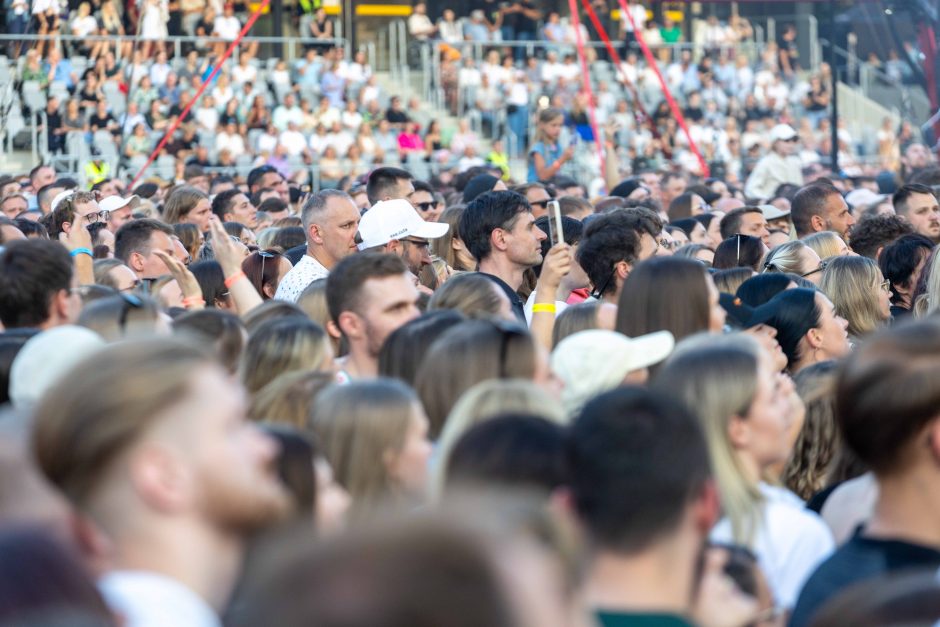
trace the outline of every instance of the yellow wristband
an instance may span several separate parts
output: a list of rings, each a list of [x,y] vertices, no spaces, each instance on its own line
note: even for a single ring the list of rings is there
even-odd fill
[[[532,312],[535,313],[556,313],[556,305],[553,303],[539,303],[533,305]]]

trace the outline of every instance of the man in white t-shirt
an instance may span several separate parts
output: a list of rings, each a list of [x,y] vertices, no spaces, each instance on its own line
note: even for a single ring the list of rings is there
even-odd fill
[[[126,627],[182,626],[187,627],[220,627],[219,616],[235,584],[249,537],[286,517],[291,502],[277,474],[277,444],[246,418],[247,395],[241,385],[204,350],[167,338],[119,343],[90,354],[65,381],[60,381],[45,393],[33,416],[33,454],[44,476],[73,503],[87,556],[103,573],[98,583],[105,600]]]
[[[234,14],[234,6],[231,4],[226,4],[224,8],[223,15],[216,17],[213,26],[213,35],[228,41],[234,41],[238,36],[241,30],[242,26],[239,20]]]
[[[341,260],[357,251],[357,236],[360,217],[360,212],[352,198],[344,192],[332,189],[324,189],[310,197],[303,208],[301,217],[306,234],[307,252],[281,281],[275,295],[276,299],[296,302],[303,291],[315,280],[327,277],[332,268]]]

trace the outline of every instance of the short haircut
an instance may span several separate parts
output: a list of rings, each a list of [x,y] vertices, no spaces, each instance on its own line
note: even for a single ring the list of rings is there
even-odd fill
[[[853,227],[850,236],[850,242],[853,251],[862,256],[877,260],[879,251],[902,236],[914,233],[914,229],[909,222],[896,215],[877,215],[864,218]]]
[[[41,169],[48,167],[53,167],[49,165],[41,163],[30,170],[29,177],[31,181],[35,178]]]
[[[40,188],[37,192],[37,205],[42,206],[47,204],[51,207],[51,203],[54,197],[50,197],[55,189],[62,189],[62,187],[56,183],[52,183]]]
[[[263,165],[252,169],[249,173],[246,181],[250,191],[256,191],[253,189],[258,183],[259,185],[261,180],[267,173],[276,173],[280,176],[280,172],[273,166],[269,165]]]
[[[621,261],[633,264],[640,254],[642,233],[646,233],[656,238],[662,230],[662,223],[649,210],[629,209],[617,209],[592,220],[586,226],[576,254],[577,260],[588,276],[598,297],[616,289],[615,282],[611,280],[615,265]]]
[[[716,249],[712,265],[716,270],[720,270],[743,267],[758,271],[764,256],[765,247],[760,237],[748,235],[735,234],[720,243]]]
[[[791,201],[791,218],[798,236],[812,233],[812,216],[821,214],[822,208],[828,198],[833,195],[841,195],[838,189],[831,184],[818,182],[804,187],[797,192]]]
[[[238,195],[243,194],[243,192],[237,188],[224,191],[216,195],[211,204],[212,211],[219,219],[224,221],[224,217],[230,210],[233,204],[233,199]]]
[[[918,265],[924,257],[930,254],[933,249],[933,242],[925,236],[918,234],[909,234],[901,237],[884,248],[879,258],[878,263],[884,277],[890,282],[893,302],[901,295],[895,289],[896,285],[909,285],[912,279]]]
[[[511,191],[493,191],[482,194],[468,204],[460,219],[458,230],[460,238],[470,253],[479,263],[491,255],[491,234],[496,229],[511,230],[520,214],[531,211],[531,207],[524,195]]]
[[[144,218],[130,221],[121,226],[115,235],[115,257],[126,263],[129,261],[131,254],[136,252],[145,255],[149,255],[151,237],[154,232],[162,232],[170,236],[174,235],[173,228],[155,219]]]
[[[895,192],[892,198],[892,203],[896,212],[898,215],[907,216],[910,210],[909,202],[912,196],[916,194],[923,194],[937,198],[931,188],[925,185],[916,183],[911,183],[903,186]]]
[[[592,214],[594,213],[594,207],[588,200],[572,196],[565,196],[558,199],[560,211],[563,216],[569,216],[575,213],[580,213],[586,211]]]
[[[358,312],[360,305],[360,297],[363,286],[369,280],[404,275],[408,270],[403,260],[396,255],[376,253],[359,253],[344,258],[332,270],[327,278],[326,293],[328,307],[332,320],[337,324],[342,313],[348,311]]]
[[[257,207],[258,211],[270,214],[273,213],[279,213],[289,209],[289,205],[283,199],[279,198],[268,198],[261,202]]]
[[[720,226],[720,232],[723,239],[728,239],[739,233],[743,220],[744,215],[750,213],[755,213],[763,215],[762,211],[756,207],[740,207],[730,211],[721,219]]]
[[[47,479],[75,504],[81,507],[87,506],[115,461],[131,447],[151,426],[154,421],[189,395],[194,384],[193,375],[200,368],[212,363],[211,357],[194,347],[169,338],[141,341],[127,341],[104,348],[72,369],[67,376],[68,385],[53,386],[40,401],[34,413],[33,450],[37,463]]]
[[[305,203],[301,215],[302,222],[305,232],[317,220],[321,218],[326,209],[331,198],[339,198],[347,200],[351,203],[355,204],[351,197],[345,192],[335,189],[323,189],[309,197]]]
[[[940,388],[937,384],[937,373],[940,369],[940,325],[935,319],[925,319],[897,326],[870,338],[849,356],[837,381],[836,392],[837,419],[847,444],[877,475],[890,474],[903,468],[908,457],[907,450],[919,433],[931,422],[937,419],[940,405]]]
[[[73,273],[72,260],[66,248],[57,241],[38,239],[11,241],[0,254],[0,321],[6,329],[22,327],[36,327],[49,320],[49,311],[54,297],[59,291],[70,289]]]
[[[400,180],[413,180],[414,178],[412,174],[406,170],[394,167],[381,167],[376,169],[369,174],[366,191],[369,202],[373,205],[378,202],[399,184]]]
[[[707,445],[697,419],[684,407],[664,394],[640,388],[623,387],[599,396],[588,402],[569,430],[568,445],[569,482],[575,509],[594,543],[604,549],[625,554],[638,553],[673,532],[678,526],[690,502],[698,496],[711,475]]]
[[[434,189],[428,182],[416,179],[412,181],[415,192],[422,191],[433,195],[435,193]]]

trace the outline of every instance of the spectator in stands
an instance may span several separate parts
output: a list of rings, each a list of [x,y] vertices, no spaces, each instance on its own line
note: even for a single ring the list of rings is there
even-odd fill
[[[112,567],[98,584],[112,610],[139,624],[161,615],[160,622],[179,624],[194,620],[215,623],[235,583],[247,538],[286,515],[289,501],[276,472],[277,445],[245,419],[244,393],[223,368],[201,351],[181,343],[164,339],[135,343],[122,343],[92,355],[81,369],[73,372],[67,384],[50,389],[35,411],[33,449],[45,477],[72,501],[93,537],[114,547]],[[166,479],[181,472],[191,479],[184,484]],[[193,560],[200,551],[215,557]]]
[[[81,301],[77,292],[78,280],[68,250],[58,242],[37,239],[6,242],[0,255],[0,321],[5,329],[29,327],[43,329],[73,323],[81,310]]]
[[[878,262],[883,275],[890,283],[891,295],[891,315],[897,319],[910,314],[914,307],[917,287],[920,283],[922,274],[933,249],[933,241],[919,234],[907,234],[900,237],[895,241],[885,246],[879,255]]]
[[[840,235],[844,241],[850,241],[850,232],[855,222],[848,206],[838,189],[830,184],[820,183],[815,183],[802,188],[793,198],[791,210],[791,217],[798,237],[803,237],[819,231],[833,231]]]
[[[558,174],[561,169],[575,154],[576,142],[573,138],[568,147],[562,148],[559,143],[559,139],[564,122],[564,112],[554,108],[548,108],[539,112],[535,140],[528,157],[528,182],[548,181]]]
[[[619,301],[624,282],[636,264],[654,256],[659,248],[658,237],[662,230],[662,222],[648,213],[621,210],[611,212],[591,221],[586,227],[577,252],[577,260],[591,281],[592,295],[602,301],[616,305]]]
[[[458,229],[460,239],[478,262],[479,271],[495,282],[508,297],[519,320],[525,321],[523,303],[517,292],[523,282],[523,275],[526,270],[542,262],[540,242],[548,236],[534,225],[535,219],[528,201],[518,193],[506,191],[484,193],[469,204],[461,217]]]
[[[306,202],[301,215],[306,236],[306,250],[279,284],[275,299],[295,302],[306,288],[315,280],[325,278],[341,260],[357,251],[356,239],[360,218],[360,213],[354,202],[344,191],[326,189],[312,195]]]
[[[940,242],[940,202],[929,186],[918,184],[909,184],[900,188],[892,197],[892,203],[897,214],[909,222],[914,228],[916,232],[932,240],[935,244]]]
[[[413,175],[405,169],[391,167],[380,167],[370,173],[367,184],[367,193],[370,204],[374,204],[380,201],[398,199],[408,199],[414,192]]]
[[[921,567],[935,569],[940,565],[940,543],[923,519],[936,495],[929,477],[937,472],[933,433],[937,425],[937,386],[928,384],[936,370],[940,353],[940,329],[935,322],[924,321],[892,330],[865,343],[849,359],[837,382],[837,420],[848,445],[874,473],[879,489],[872,517],[859,532],[818,568],[807,583],[791,618],[791,624],[800,627],[810,624],[814,616],[827,600],[850,585],[904,568]],[[924,385],[910,386],[910,381],[923,381]],[[894,418],[889,421],[882,420],[886,414]],[[875,369],[881,376],[871,377]]]
[[[592,399],[569,431],[567,447],[570,467],[570,507],[583,525],[594,550],[586,579],[587,598],[597,623],[606,626],[648,621],[687,624],[686,617],[694,613],[695,591],[705,592],[699,578],[713,576],[714,564],[701,574],[699,549],[719,515],[705,439],[693,416],[667,397],[637,388],[620,388]],[[713,608],[727,620],[732,614],[746,619],[757,605],[730,585],[721,608]],[[664,559],[674,565],[669,574],[650,565]],[[667,463],[669,459],[683,459],[683,463]]]
[[[165,259],[174,257],[175,249],[172,238],[174,234],[172,229],[162,222],[152,219],[139,219],[130,221],[117,230],[115,234],[114,256],[135,272],[138,278],[144,281],[152,282],[169,272]]]
[[[349,257],[338,263],[327,279],[326,292],[330,316],[348,342],[349,352],[347,357],[339,361],[345,379],[372,378],[378,374],[378,356],[383,343],[390,333],[420,314],[417,307],[418,293],[403,261],[396,256],[372,253],[361,253]]]
[[[796,146],[799,139],[795,130],[790,126],[783,124],[779,124],[770,131],[771,152],[762,158],[757,164],[747,180],[745,187],[745,194],[750,198],[766,200],[772,198],[777,188],[783,184],[803,185],[803,178],[799,159],[795,154]]]

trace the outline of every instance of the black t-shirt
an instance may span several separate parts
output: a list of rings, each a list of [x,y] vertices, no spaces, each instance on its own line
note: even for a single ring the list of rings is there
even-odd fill
[[[389,108],[386,113],[386,120],[391,124],[403,124],[409,122],[410,120],[409,116],[403,111],[397,111],[391,108]]]
[[[513,312],[521,324],[526,325],[525,311],[523,302],[519,295],[507,283],[497,276],[480,272],[481,275],[493,281],[505,293],[511,304]]]
[[[820,566],[809,579],[802,590],[789,622],[789,627],[805,627],[809,625],[817,612],[841,591],[856,583],[875,578],[887,573],[908,569],[940,567],[940,550],[897,540],[872,539],[857,534],[824,562]]]
[[[505,24],[514,28],[517,33],[522,32],[535,33],[537,30],[537,20],[530,19],[522,12],[507,14],[505,20]],[[527,10],[537,10],[538,8],[531,0],[521,0],[513,4],[518,4]]]
[[[89,119],[89,125],[92,130],[106,130],[110,124],[114,123],[114,119],[109,112],[104,115],[99,117],[97,113],[94,113]]]

